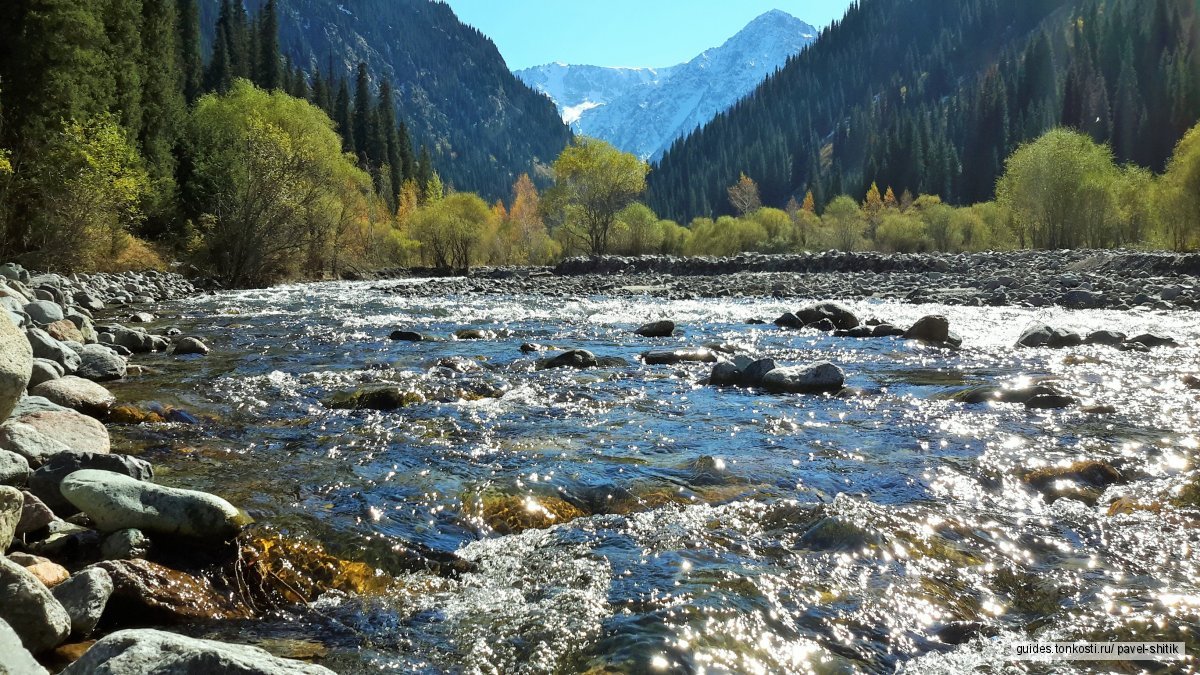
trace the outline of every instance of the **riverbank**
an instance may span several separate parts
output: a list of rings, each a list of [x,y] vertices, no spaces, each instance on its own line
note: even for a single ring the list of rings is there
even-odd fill
[[[479,268],[464,278],[446,279],[435,285],[397,287],[394,292],[410,295],[429,293],[496,293],[544,295],[554,297],[586,295],[647,296],[671,299],[746,297],[775,297],[864,299],[958,306],[1062,307],[1080,309],[1200,309],[1200,254],[1124,251],[1017,251],[967,254],[895,254],[835,252],[794,255],[747,254],[725,258],[678,258],[669,256],[574,258],[546,268]],[[380,279],[428,278],[430,270],[390,270],[376,276]]]

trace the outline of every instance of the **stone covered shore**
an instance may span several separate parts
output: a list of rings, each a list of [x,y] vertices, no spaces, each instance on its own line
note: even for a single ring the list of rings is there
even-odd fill
[[[138,457],[113,453],[105,423],[150,419],[187,424],[192,421],[184,410],[145,411],[119,405],[103,383],[138,376],[141,367],[130,361],[142,353],[167,352],[181,358],[201,358],[209,349],[200,340],[171,331],[156,335],[136,325],[154,321],[154,304],[198,292],[191,282],[178,275],[153,272],[106,275],[31,274],[16,264],[0,265],[0,463],[0,672],[23,675],[49,672],[127,674],[157,672],[330,673],[320,666],[279,658],[257,648],[198,639],[144,627],[208,619],[249,618],[248,589],[220,589],[211,579],[183,570],[199,560],[214,567],[244,558],[236,540],[248,520],[236,507],[218,496],[154,484],[154,466]],[[256,592],[261,605],[271,601],[261,570],[252,566],[237,570],[239,579],[260,571]]]

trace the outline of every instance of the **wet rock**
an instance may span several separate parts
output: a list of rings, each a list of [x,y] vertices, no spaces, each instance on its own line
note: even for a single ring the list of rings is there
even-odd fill
[[[711,372],[709,380],[710,385],[719,387],[739,385],[742,372],[733,362],[723,361],[716,364]]]
[[[406,330],[395,330],[389,335],[389,339],[396,341],[419,342],[428,340],[428,337],[420,333]]]
[[[830,362],[820,362],[813,364],[789,367],[777,367],[766,374],[761,382],[763,388],[774,393],[813,393],[836,392],[844,386],[845,374],[840,368]]]
[[[455,338],[459,340],[491,340],[497,337],[496,333],[490,330],[476,329],[462,329],[454,333]]]
[[[112,409],[106,421],[110,424],[131,425],[158,423],[164,422],[165,418],[157,412],[150,410],[144,410],[132,405],[118,405]]]
[[[7,450],[0,450],[0,485],[20,487],[26,485],[32,472],[28,460],[23,456]]]
[[[133,314],[128,317],[128,321],[131,323],[151,323],[156,320],[156,317],[152,314],[148,312],[139,312]]]
[[[674,350],[652,350],[642,354],[643,361],[648,365],[670,365],[688,362],[709,363],[716,363],[718,358],[715,352],[705,348],[690,348]]]
[[[44,382],[60,378],[65,375],[65,369],[57,362],[47,359],[34,358],[28,387],[32,388]]]
[[[24,499],[21,491],[9,486],[0,486],[0,555],[9,548],[13,541],[22,513]]]
[[[63,481],[76,472],[87,470],[98,470],[111,475],[122,475],[136,483],[153,478],[153,469],[149,463],[138,458],[124,455],[85,453],[62,453],[51,457],[33,473],[29,481],[30,491],[55,512],[64,516],[70,516],[81,511],[65,495],[61,490]]]
[[[585,350],[569,350],[559,355],[549,359],[545,359],[538,362],[537,367],[540,370],[560,368],[570,368],[583,369],[596,367],[599,365],[599,361],[595,355],[589,351]]]
[[[518,348],[521,352],[526,354],[539,352],[544,350],[546,348],[544,346],[536,343],[524,343]]]
[[[25,335],[12,321],[7,312],[0,311],[0,421],[8,418],[23,395],[31,376],[33,364],[33,356],[32,349]]]
[[[246,523],[245,517],[227,501],[214,495],[196,491],[160,486],[117,473],[90,469],[74,472],[61,482],[62,495],[92,519],[99,530],[109,532],[126,529],[137,529],[153,534],[177,535],[202,539],[221,541],[234,537]]]
[[[209,579],[174,570],[146,560],[102,561],[92,567],[105,570],[110,576],[114,588],[105,613],[118,622],[122,620],[144,624],[149,622],[174,623],[191,623],[197,620],[229,620],[250,618],[254,613],[241,602],[218,592]]]
[[[1047,410],[1067,408],[1077,404],[1078,400],[1072,396],[1055,393],[1042,393],[1027,400],[1024,404],[1027,409],[1034,410]]]
[[[70,633],[71,621],[66,611],[45,586],[32,574],[20,565],[0,555],[0,617],[17,633],[26,649],[35,654],[48,650],[62,643]]]
[[[903,338],[912,339],[935,343],[945,343],[950,335],[948,319],[944,316],[936,315],[924,316],[905,332]]]
[[[33,302],[29,303],[24,306],[25,313],[37,324],[44,326],[64,319],[63,309],[53,301],[43,300]]]
[[[789,312],[782,315],[774,321],[775,325],[781,328],[790,329],[800,329],[804,327],[804,322],[797,316],[793,313]]]
[[[1139,344],[1151,349],[1162,347],[1176,347],[1179,343],[1172,337],[1156,335],[1151,333],[1147,333],[1130,338],[1125,342],[1128,344]]]
[[[850,338],[857,339],[863,339],[875,337],[875,326],[860,325],[852,329],[846,330],[837,330],[833,332],[834,337]]]
[[[821,302],[806,307],[798,311],[795,315],[808,327],[827,319],[834,326],[831,330],[836,329],[849,330],[859,325],[859,319],[845,306],[835,302]]]
[[[636,335],[649,338],[656,338],[669,337],[674,334],[676,327],[674,321],[665,320],[646,323],[634,331]]]
[[[316,665],[276,657],[259,648],[191,638],[156,630],[122,630],[99,641],[78,660],[64,671],[62,675],[85,675],[93,673],[107,673],[111,675],[187,675],[205,673],[236,673],[240,675],[333,675],[333,671]]]
[[[804,327],[823,332],[831,332],[837,329],[835,324],[830,318],[823,318],[814,323],[808,324]]]
[[[419,392],[392,385],[376,385],[336,394],[326,401],[327,406],[334,409],[353,410],[393,411],[412,405],[416,405],[426,402],[426,397]]]
[[[1072,498],[1094,506],[1105,488],[1110,485],[1124,482],[1124,478],[1120,471],[1107,462],[1087,460],[1064,466],[1045,467],[1031,471],[1022,476],[1022,481],[1051,502],[1064,497]]]
[[[1026,330],[1018,340],[1017,346],[1034,348],[1039,347],[1045,347],[1054,349],[1080,346],[1083,342],[1083,338],[1076,333],[1058,330],[1046,325],[1036,325]]]
[[[152,543],[150,539],[140,530],[131,528],[116,531],[104,538],[101,547],[101,555],[106,560],[127,560],[145,558],[149,553]]]
[[[172,350],[172,354],[177,356],[188,355],[207,355],[210,350],[208,346],[198,338],[192,337],[185,337],[176,341]]]
[[[1126,335],[1117,331],[1105,330],[1098,330],[1088,334],[1084,340],[1084,344],[1092,345],[1115,346],[1120,344],[1126,340]]]
[[[771,358],[755,360],[748,364],[741,372],[738,384],[744,387],[763,387],[763,381],[767,374],[777,368],[776,362]]]
[[[38,663],[22,643],[21,638],[6,621],[0,618],[0,673],[7,675],[48,675],[48,671]]]
[[[589,515],[578,507],[558,497],[550,496],[517,495],[489,493],[479,498],[468,511],[473,520],[480,521],[499,535],[515,534],[530,529],[543,529]]]
[[[1185,375],[1182,379],[1184,385],[1188,388],[1194,390],[1200,390],[1200,377],[1193,375]]]
[[[76,638],[86,638],[92,633],[99,621],[110,596],[113,592],[113,582],[107,571],[96,567],[91,567],[77,573],[61,584],[53,588],[52,593],[66,611],[71,620],[71,635]]]
[[[145,353],[154,351],[156,346],[153,337],[142,328],[133,329],[118,325],[106,325],[98,328],[101,343],[109,342],[114,345],[118,345],[134,353]]]
[[[107,429],[96,419],[71,410],[54,406],[59,409],[48,409],[16,415],[11,420],[0,425],[0,448],[23,455],[35,469],[56,453],[87,452],[106,455],[110,449],[110,440]]]
[[[127,363],[126,359],[107,346],[96,344],[85,345],[81,351],[81,364],[75,375],[96,382],[105,382],[124,378],[127,372]]]
[[[115,397],[105,388],[89,380],[74,376],[67,376],[62,378],[42,383],[29,391],[33,395],[43,397],[61,406],[95,417],[104,418],[115,401]]]

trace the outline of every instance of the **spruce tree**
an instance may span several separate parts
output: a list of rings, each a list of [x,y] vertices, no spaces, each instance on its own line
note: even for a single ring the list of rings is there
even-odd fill
[[[196,0],[178,0],[178,26],[179,63],[182,71],[183,94],[188,105],[195,102],[203,92],[205,79],[201,46],[201,32],[199,10]]]
[[[342,137],[344,151],[354,153],[357,149],[354,131],[354,121],[349,90],[346,78],[339,79],[338,89],[334,104],[333,120],[337,124],[338,130]]]
[[[369,76],[367,65],[360,61],[357,71],[354,102],[353,135],[355,142],[354,147],[361,163],[369,165],[374,158],[371,146],[373,137],[371,119],[375,108],[370,91]]]
[[[152,220],[161,226],[163,213],[170,208],[176,196],[175,173],[176,168],[175,151],[178,144],[186,108],[183,89],[184,77],[179,64],[180,52],[177,42],[177,15],[175,2],[148,0],[142,4],[143,21],[141,59],[142,79],[142,117],[138,140],[152,184],[154,202],[151,211]]]
[[[401,190],[401,186],[404,179],[399,130],[397,126],[393,93],[390,81],[385,78],[380,86],[377,113],[378,126],[384,138],[385,145],[383,162],[388,168],[387,176],[392,200],[391,208],[394,213],[397,207],[395,201]]]
[[[104,18],[105,30],[108,38],[106,48],[108,63],[115,81],[115,92],[116,98],[113,109],[130,137],[137,138],[141,132],[143,119],[142,81],[146,77],[145,64],[142,54],[142,39],[144,31],[142,11],[142,0],[102,0],[104,4]]]
[[[280,66],[279,20],[276,0],[268,0],[260,12],[258,45],[259,53],[259,75],[260,85],[267,90],[282,89],[282,74]]]

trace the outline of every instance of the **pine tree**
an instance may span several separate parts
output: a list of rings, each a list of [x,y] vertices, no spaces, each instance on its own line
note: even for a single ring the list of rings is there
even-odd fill
[[[179,55],[178,59],[182,72],[183,94],[188,105],[194,103],[204,91],[204,70],[201,49],[201,32],[199,10],[196,0],[178,0],[178,14],[179,26],[178,35]]]
[[[342,137],[344,151],[354,153],[357,149],[354,131],[354,121],[349,90],[346,80],[342,78],[339,82],[334,108],[333,120],[337,124],[338,130]]]
[[[279,20],[276,0],[267,0],[260,13],[258,24],[258,59],[259,81],[260,86],[268,90],[274,90],[283,88],[282,74],[280,66]]]
[[[115,80],[115,91],[116,97],[114,110],[130,138],[137,138],[142,131],[143,117],[142,81],[147,75],[142,53],[142,37],[145,31],[142,13],[142,0],[102,0],[104,4],[104,21],[107,38],[107,59]]]
[[[360,62],[357,69],[354,103],[353,120],[354,129],[353,136],[355,141],[354,148],[361,164],[370,165],[373,158],[372,140],[374,135],[372,128],[372,115],[376,108],[371,95],[368,69],[366,63]]]
[[[415,166],[415,172],[414,177],[417,184],[422,205],[428,201],[428,196],[427,187],[431,184],[434,173],[432,165],[432,161],[427,147],[422,145],[419,156]]]
[[[394,200],[401,193],[401,185],[405,177],[401,151],[399,130],[397,126],[393,93],[390,81],[385,78],[379,87],[379,96],[376,115],[380,132],[384,135],[385,151],[384,162],[389,169],[389,186],[391,195],[393,195],[392,210],[395,211],[398,207]]]
[[[311,91],[311,100],[313,104],[320,108],[332,117],[333,111],[333,101],[332,94],[328,86],[327,80],[323,76],[319,68],[313,72]]]
[[[164,214],[172,208],[176,195],[175,175],[176,167],[175,151],[178,146],[186,109],[183,87],[184,77],[180,67],[176,28],[178,21],[175,2],[146,1],[142,4],[143,20],[141,62],[140,66],[144,74],[142,84],[142,117],[138,140],[152,185],[152,194],[156,201],[150,215],[156,225],[162,226]]]

